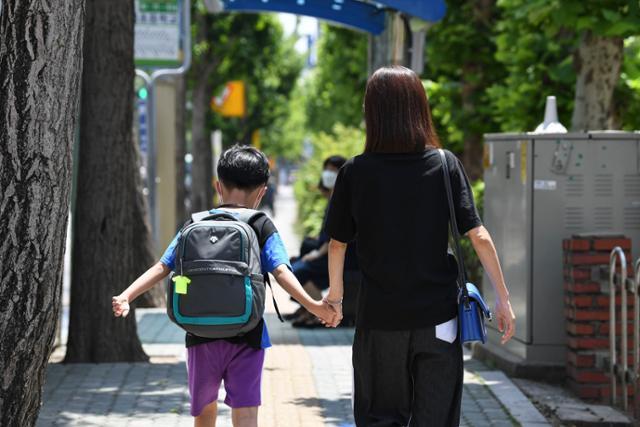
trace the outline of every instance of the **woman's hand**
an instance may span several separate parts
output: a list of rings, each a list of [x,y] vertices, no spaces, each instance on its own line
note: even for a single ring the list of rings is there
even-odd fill
[[[515,332],[515,316],[509,300],[508,298],[497,298],[494,312],[498,322],[498,330],[503,333],[501,340],[502,344],[504,344],[512,338]]]
[[[121,295],[117,296],[112,296],[112,306],[113,312],[115,317],[126,317],[130,311],[130,307],[128,298]]]
[[[323,302],[315,301],[305,308],[314,315],[318,318],[328,327],[335,327],[339,321],[336,322],[336,313],[328,305]]]

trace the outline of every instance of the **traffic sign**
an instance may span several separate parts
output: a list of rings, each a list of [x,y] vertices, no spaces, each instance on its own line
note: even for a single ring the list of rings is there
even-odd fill
[[[163,67],[167,68],[178,67],[182,64],[182,54],[180,45],[182,20],[181,14],[183,0],[135,0],[135,62],[137,67]]]
[[[212,98],[211,105],[212,110],[218,113],[224,117],[244,117],[246,113],[245,90],[244,81],[229,81],[225,86],[221,93],[219,95]]]

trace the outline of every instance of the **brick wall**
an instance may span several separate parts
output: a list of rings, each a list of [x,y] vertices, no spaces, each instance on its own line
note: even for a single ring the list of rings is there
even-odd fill
[[[611,392],[608,370],[601,362],[608,358],[609,340],[609,313],[608,268],[611,250],[616,246],[620,246],[625,252],[627,260],[629,277],[632,275],[631,240],[624,237],[581,237],[563,240],[564,282],[564,295],[566,326],[568,337],[567,365],[568,385],[577,395],[584,399],[598,401],[609,401]],[[629,297],[628,317],[632,318],[632,301]],[[633,324],[628,322],[628,331],[631,336],[633,329]],[[617,290],[618,314],[620,303],[620,294]],[[630,356],[633,343],[630,339],[628,345]],[[620,334],[619,313],[616,329]],[[606,267],[606,274],[602,275],[601,265]]]

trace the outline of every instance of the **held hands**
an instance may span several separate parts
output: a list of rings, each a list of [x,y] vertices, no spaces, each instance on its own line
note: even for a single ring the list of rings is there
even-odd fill
[[[512,338],[515,332],[515,316],[508,298],[496,298],[495,315],[497,319],[499,331],[503,333],[501,340],[502,344],[504,344]]]
[[[127,297],[124,297],[121,295],[117,296],[112,296],[112,306],[113,312],[115,317],[121,317],[119,316],[126,317],[130,310],[129,302]]]
[[[332,305],[328,304],[324,298],[322,301],[315,301],[310,307],[306,308],[314,315],[327,327],[336,327],[340,322],[342,318],[342,312],[341,305],[338,309]]]
[[[331,300],[327,297],[323,297],[322,303],[328,307],[334,315],[333,322],[327,323],[326,324],[327,327],[337,327],[343,318],[343,313],[342,298],[338,300]]]

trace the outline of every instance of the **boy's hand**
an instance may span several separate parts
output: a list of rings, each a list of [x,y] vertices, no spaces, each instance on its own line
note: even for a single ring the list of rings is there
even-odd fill
[[[307,308],[311,313],[317,317],[328,327],[335,327],[339,322],[336,317],[336,313],[326,304],[319,301],[315,301],[311,306]]]
[[[130,308],[128,298],[118,295],[120,296],[112,296],[112,306],[113,312],[115,317],[125,317],[129,314]]]
[[[334,322],[328,325],[332,327],[337,327],[340,323],[343,318],[343,312],[342,299],[334,301],[329,300],[328,297],[323,298],[323,302],[334,314]]]

